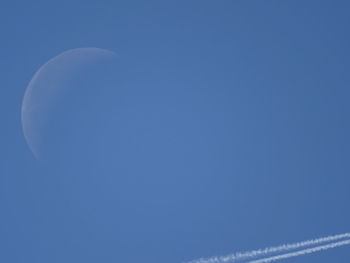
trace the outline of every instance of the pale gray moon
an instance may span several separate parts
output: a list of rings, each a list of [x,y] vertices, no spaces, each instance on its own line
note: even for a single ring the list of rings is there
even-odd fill
[[[24,95],[21,114],[21,118],[23,131],[26,141],[36,158],[41,159],[42,155],[44,154],[42,150],[46,143],[44,137],[46,136],[45,131],[46,127],[49,126],[57,108],[64,107],[64,103],[62,99],[68,89],[74,89],[74,80],[77,75],[84,74],[84,69],[102,61],[106,61],[111,59],[115,59],[116,55],[113,51],[97,48],[78,48],[70,50],[64,52],[51,59],[46,63],[35,73],[26,90]]]

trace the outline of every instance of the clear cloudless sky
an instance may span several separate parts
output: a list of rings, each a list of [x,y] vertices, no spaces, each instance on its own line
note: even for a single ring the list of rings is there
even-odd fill
[[[349,231],[350,139],[350,103],[349,53],[350,2],[345,0],[222,0],[126,1],[11,1],[3,0],[0,10],[0,262],[9,263],[118,263],[177,263],[202,257],[225,254]],[[37,69],[51,58],[66,50],[81,47],[96,47],[115,51],[119,56],[120,77],[124,83],[105,96],[109,103],[114,97],[120,118],[113,122],[115,133],[104,138],[120,144],[118,155],[106,149],[101,159],[113,160],[113,165],[71,171],[45,167],[34,158],[23,136],[21,124],[21,104],[26,87]],[[284,262],[350,262],[350,248],[344,247],[329,251],[292,259]]]

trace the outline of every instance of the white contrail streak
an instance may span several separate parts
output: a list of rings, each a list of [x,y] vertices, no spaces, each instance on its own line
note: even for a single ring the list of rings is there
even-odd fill
[[[266,258],[259,259],[247,262],[250,263],[268,263],[276,261],[299,256],[310,254],[317,252],[331,249],[347,245],[350,245],[350,240],[342,240],[344,241],[340,241],[321,246],[319,246],[302,250],[297,251],[274,256]]]
[[[249,259],[258,257],[267,256],[271,254],[293,250],[309,246],[313,246],[346,238],[350,238],[350,233],[346,233],[342,234],[334,235],[325,237],[293,243],[280,245],[281,246],[270,247],[263,249],[254,250],[245,252],[240,252],[232,254],[225,256],[219,256],[208,258],[203,258],[195,260],[190,261],[187,263],[224,263],[240,261],[245,259]]]

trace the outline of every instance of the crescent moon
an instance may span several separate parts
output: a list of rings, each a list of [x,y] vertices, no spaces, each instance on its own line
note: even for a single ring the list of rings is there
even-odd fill
[[[56,56],[40,67],[31,80],[25,92],[22,105],[21,114],[21,118],[23,133],[29,148],[37,159],[41,159],[42,155],[42,150],[44,142],[45,132],[44,132],[52,117],[52,111],[56,109],[61,99],[69,85],[65,85],[73,78],[72,75],[82,72],[84,68],[88,67],[97,62],[108,60],[117,57],[115,53],[108,50],[97,48],[79,48],[66,51]]]

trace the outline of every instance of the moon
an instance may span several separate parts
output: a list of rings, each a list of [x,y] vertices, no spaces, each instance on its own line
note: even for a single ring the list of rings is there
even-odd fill
[[[81,101],[86,99],[88,95],[93,97],[99,90],[93,90],[88,82],[95,82],[103,73],[107,72],[108,63],[115,60],[117,56],[114,52],[105,49],[95,48],[78,48],[66,51],[52,58],[37,71],[31,80],[25,92],[22,105],[21,118],[24,137],[31,151],[37,159],[43,159],[47,153],[51,141],[59,138],[58,134],[55,139],[50,131],[56,129],[55,133],[59,134],[61,132],[58,128],[57,119],[61,112],[65,111],[65,116],[61,119],[67,119],[70,114],[70,107],[77,104]],[[99,88],[100,85],[94,85]]]

